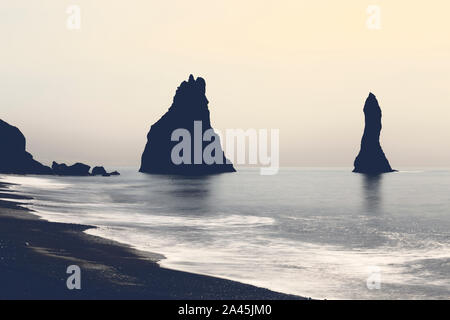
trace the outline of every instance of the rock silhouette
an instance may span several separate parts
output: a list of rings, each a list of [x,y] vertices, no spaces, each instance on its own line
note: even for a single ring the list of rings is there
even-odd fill
[[[370,93],[366,100],[364,108],[365,120],[365,128],[361,143],[361,149],[354,162],[354,168],[353,172],[371,174],[377,174],[391,172],[395,171],[391,167],[381,147],[379,139],[380,139],[380,134],[382,127],[381,119],[382,117],[382,113],[377,100],[374,94]]]
[[[66,164],[58,164],[57,162],[53,162],[52,167],[53,172],[55,175],[66,176],[88,176],[90,175],[89,171],[91,167],[87,165],[82,163],[77,163],[71,166],[67,166]]]
[[[93,168],[91,175],[95,176],[99,176],[100,175],[105,177],[114,176],[120,175],[121,174],[117,171],[112,172],[108,173],[103,166],[98,166]]]
[[[105,168],[101,166],[96,166],[98,167],[94,167],[92,171],[92,175],[95,176],[100,175],[105,176],[109,175],[108,174],[105,169]]]
[[[68,166],[64,163],[60,164],[53,162],[52,166],[53,174],[63,176],[98,176],[100,175],[105,177],[114,176],[120,175],[120,173],[116,171],[108,173],[103,166],[98,166],[93,168],[92,173],[90,173],[90,166],[82,163],[76,163],[72,166]]]
[[[10,174],[43,174],[45,175],[52,174],[52,170],[48,167],[43,165],[37,161],[33,159],[33,157],[30,153],[26,152],[26,139],[20,130],[16,127],[10,125],[2,120],[0,120],[0,172]]]
[[[226,158],[220,144],[219,137],[215,136],[210,142],[201,140],[197,147],[200,146],[202,152],[209,143],[214,142],[219,142],[219,146],[214,153],[214,157],[221,160],[210,164],[206,163],[202,156],[199,160],[195,142],[196,139],[203,139],[195,135],[195,126],[194,122],[201,122],[201,129],[200,133],[202,137],[206,130],[212,129],[210,121],[210,113],[208,107],[208,101],[205,94],[206,88],[206,84],[204,79],[200,77],[194,79],[193,75],[190,75],[189,80],[181,83],[176,92],[173,103],[169,109],[156,123],[152,125],[147,137],[147,143],[144,151],[142,157],[140,172],[149,173],[166,174],[189,175],[204,175],[228,172],[235,172],[233,165]],[[192,138],[190,142],[190,156],[181,152],[182,155],[187,157],[190,160],[179,164],[175,164],[171,156],[173,148],[180,141],[172,141],[171,136],[175,129],[183,129],[188,130]]]
[[[29,174],[50,175],[73,176],[89,176],[90,166],[81,163],[77,163],[71,166],[67,166],[66,164],[59,164],[53,161],[52,168],[46,166],[33,159],[33,157],[30,153],[26,152],[26,140],[23,134],[18,128],[11,125],[0,119],[0,173],[13,174]],[[120,175],[120,173],[116,171],[109,173],[102,167],[95,167],[92,175],[97,175],[97,172],[104,176],[116,175]]]

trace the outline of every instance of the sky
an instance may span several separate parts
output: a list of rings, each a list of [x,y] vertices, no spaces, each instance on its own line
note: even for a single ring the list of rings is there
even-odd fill
[[[154,1],[150,0],[0,0],[0,36],[2,43],[0,54],[0,118],[20,128],[27,138],[27,147],[37,160],[49,165],[54,160],[70,163],[83,162],[93,165],[138,167],[150,125],[159,119],[170,106],[177,86],[191,74],[205,78],[213,127],[223,131],[227,129],[280,129],[280,161],[282,166],[338,166],[351,167],[358,152],[364,124],[362,109],[369,91],[376,95],[383,111],[382,146],[393,167],[429,166],[448,167],[450,163],[450,90],[450,2],[446,0],[317,0],[313,1],[293,0],[189,0]],[[73,4],[81,9],[80,29],[69,29],[66,22],[71,16],[66,11]],[[367,22],[371,15],[366,11],[371,4],[380,7],[379,29],[368,28]]]

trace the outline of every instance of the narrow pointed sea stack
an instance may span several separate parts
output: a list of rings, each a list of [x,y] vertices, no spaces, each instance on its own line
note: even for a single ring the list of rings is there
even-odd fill
[[[208,101],[205,95],[206,85],[205,80],[200,77],[196,79],[191,74],[189,80],[181,83],[177,90],[171,107],[151,128],[147,136],[147,143],[142,158],[140,172],[162,174],[193,175],[204,175],[228,172],[235,172],[233,165],[227,160],[221,147],[219,137],[215,135],[210,122],[210,113],[208,107]],[[215,160],[212,163],[202,155],[213,149],[210,153]]]
[[[354,165],[355,167],[353,171],[359,173],[376,174],[394,172],[389,163],[381,147],[379,139],[380,139],[380,134],[382,127],[381,119],[382,117],[382,113],[377,100],[374,94],[370,93],[366,100],[364,108],[365,120],[365,128],[361,143],[361,149],[355,160]]]
[[[26,152],[26,139],[20,130],[16,127],[10,125],[2,120],[0,120],[0,173],[15,174],[52,174],[52,170],[48,167],[43,165],[37,161],[33,159],[33,157],[30,153]]]

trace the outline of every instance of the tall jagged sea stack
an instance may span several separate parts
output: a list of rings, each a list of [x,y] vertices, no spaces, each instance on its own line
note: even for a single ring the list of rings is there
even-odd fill
[[[207,130],[212,129],[210,119],[210,113],[208,107],[208,101],[205,94],[206,90],[206,84],[204,79],[199,77],[196,80],[191,74],[189,80],[181,83],[177,90],[170,108],[157,122],[152,125],[147,136],[147,143],[144,151],[142,155],[140,172],[162,174],[191,175],[204,175],[228,172],[234,172],[235,170],[232,164],[226,159],[222,149],[216,151],[223,161],[220,163],[206,164],[202,159],[198,164],[194,158],[194,152],[191,152],[191,159],[190,163],[175,164],[172,160],[171,155],[173,147],[179,142],[171,140],[173,132],[177,129],[184,129],[188,131],[192,137],[191,146],[191,150],[195,150],[194,140],[199,138],[195,137],[194,122],[201,122],[202,134]],[[208,143],[202,142],[202,151]]]

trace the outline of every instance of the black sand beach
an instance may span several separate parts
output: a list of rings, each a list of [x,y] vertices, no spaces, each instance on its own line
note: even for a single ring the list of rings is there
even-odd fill
[[[17,202],[8,201],[7,199],[26,199],[20,195],[5,193],[7,185],[0,182],[0,198],[5,200],[0,200],[0,299],[181,299],[274,299],[303,299],[299,297],[274,292],[264,289],[232,281],[161,268],[157,263],[158,255],[139,252],[121,244],[83,233],[89,226],[55,223],[42,220]],[[82,290],[67,290],[66,281],[69,276],[66,271],[69,265],[78,265],[82,272]]]

